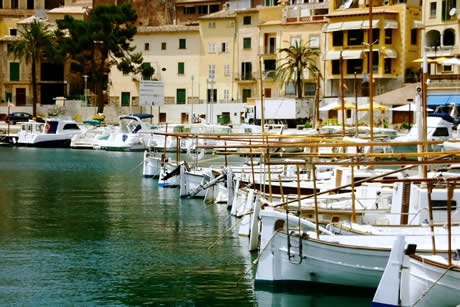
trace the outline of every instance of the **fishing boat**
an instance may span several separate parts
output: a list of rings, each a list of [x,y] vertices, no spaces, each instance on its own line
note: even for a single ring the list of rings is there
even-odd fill
[[[61,118],[53,118],[55,117],[46,119],[45,123],[41,123],[30,121],[25,123],[21,123],[21,128],[18,134],[18,138],[17,145],[21,146],[40,147],[70,147],[71,139],[74,135],[79,134],[81,131],[77,123],[73,120]]]
[[[70,147],[74,149],[93,149],[97,142],[103,140],[107,140],[110,135],[113,131],[112,126],[101,126],[101,122],[98,120],[86,120],[82,122],[85,125],[82,132],[73,136],[71,140]]]

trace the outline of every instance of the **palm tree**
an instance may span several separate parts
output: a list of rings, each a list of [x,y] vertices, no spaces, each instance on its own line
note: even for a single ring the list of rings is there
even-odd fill
[[[8,53],[12,53],[15,59],[24,59],[27,65],[31,62],[32,83],[33,93],[33,117],[36,118],[37,108],[37,89],[36,66],[42,59],[47,57],[51,52],[54,43],[52,31],[48,28],[50,27],[36,19],[34,19],[30,24],[26,24],[23,30],[20,30],[18,39],[8,46]]]
[[[316,60],[319,55],[319,50],[311,48],[308,43],[304,43],[300,40],[296,40],[294,45],[278,50],[282,57],[277,61],[278,63],[275,75],[275,79],[281,82],[285,86],[293,82],[296,86],[298,98],[302,98],[302,86],[304,78],[304,74],[303,73],[306,69],[312,72],[316,77],[319,72],[319,68],[315,65]]]

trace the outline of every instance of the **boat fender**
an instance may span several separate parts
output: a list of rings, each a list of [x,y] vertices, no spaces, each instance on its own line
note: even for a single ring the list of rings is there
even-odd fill
[[[47,134],[50,130],[50,125],[48,122],[45,127],[45,131]]]

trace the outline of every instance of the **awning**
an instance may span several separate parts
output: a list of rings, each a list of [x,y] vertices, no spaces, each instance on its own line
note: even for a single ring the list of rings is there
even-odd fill
[[[334,23],[328,24],[326,29],[325,32],[330,32],[341,31],[342,29],[343,22],[336,22],[338,23]]]
[[[385,57],[383,58],[397,58],[397,52],[393,49],[386,48],[381,50],[381,54]]]
[[[372,23],[372,28],[375,29],[379,28],[380,26],[380,20],[373,20]],[[362,24],[361,29],[369,29],[369,20],[364,20]]]
[[[427,105],[432,108],[435,108],[439,106],[448,106],[454,103],[455,103],[456,106],[460,106],[460,96],[452,96],[442,95],[444,96],[438,95],[431,95],[427,96]]]
[[[363,50],[346,50],[342,52],[342,56],[344,60],[353,59],[358,59],[362,58]]]
[[[362,29],[363,23],[363,21],[352,21],[348,22],[343,22],[342,29],[343,30],[349,30]]]
[[[384,23],[384,29],[396,29],[400,26],[398,26],[398,22],[393,20],[385,20]]]
[[[340,59],[340,52],[342,51],[328,51],[325,56],[324,60],[336,60]]]

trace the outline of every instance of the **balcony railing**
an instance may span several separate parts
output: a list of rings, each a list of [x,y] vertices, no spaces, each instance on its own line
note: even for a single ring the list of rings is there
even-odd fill
[[[284,17],[284,22],[314,22],[321,21],[325,20],[325,17],[328,13],[329,4],[328,1],[323,2],[319,2],[297,5],[293,5],[286,7]]]

